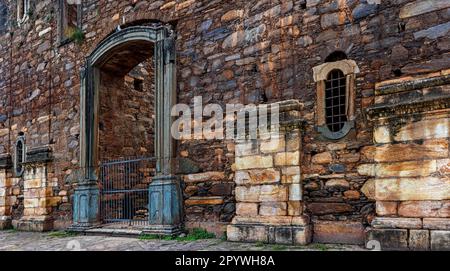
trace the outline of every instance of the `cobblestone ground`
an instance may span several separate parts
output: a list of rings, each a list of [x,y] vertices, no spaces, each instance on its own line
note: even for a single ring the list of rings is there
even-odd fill
[[[23,251],[65,251],[69,250],[108,251],[267,251],[294,250],[298,251],[305,250],[363,250],[361,246],[313,244],[308,246],[294,246],[272,245],[259,244],[237,243],[228,242],[217,239],[213,239],[193,241],[176,241],[154,240],[141,240],[138,238],[122,237],[100,236],[89,236],[79,235],[73,236],[60,232],[44,233],[19,232],[10,230],[12,231],[0,231],[0,250]]]

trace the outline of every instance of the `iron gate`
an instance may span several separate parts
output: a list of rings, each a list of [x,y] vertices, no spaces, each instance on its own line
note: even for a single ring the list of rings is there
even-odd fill
[[[148,206],[148,189],[155,172],[155,165],[156,159],[153,157],[146,157],[142,158],[138,158],[113,160],[102,163],[100,167],[100,188],[101,197],[100,212],[103,223],[116,223],[125,224],[131,226],[144,226],[148,224],[148,217],[149,213]]]

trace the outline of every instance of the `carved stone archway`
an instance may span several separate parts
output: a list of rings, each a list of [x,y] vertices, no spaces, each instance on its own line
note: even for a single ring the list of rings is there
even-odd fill
[[[99,218],[98,156],[98,121],[99,99],[99,85],[100,67],[118,51],[130,44],[142,42],[152,43],[155,68],[155,100],[156,110],[155,139],[156,175],[149,189],[150,209],[149,221],[151,226],[148,231],[171,234],[179,229],[182,222],[181,194],[178,180],[173,174],[173,162],[174,144],[170,132],[172,121],[170,111],[176,100],[176,71],[175,34],[170,25],[155,24],[151,26],[133,26],[117,31],[108,37],[98,45],[86,60],[85,66],[81,75],[80,120],[80,175],[74,198],[73,223],[72,230],[82,230],[92,227],[100,223]]]

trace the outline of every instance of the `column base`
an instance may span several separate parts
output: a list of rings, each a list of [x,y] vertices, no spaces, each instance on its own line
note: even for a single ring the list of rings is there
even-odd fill
[[[0,230],[2,230],[11,229],[12,227],[12,218],[9,216],[0,216]]]
[[[13,219],[12,224],[14,228],[20,231],[21,231],[44,232],[53,230],[53,220],[54,219],[49,216],[36,216],[32,217],[23,217],[19,220],[14,220]]]
[[[311,242],[312,234],[312,228],[307,217],[297,217],[301,219],[287,217],[279,217],[280,221],[273,223],[275,219],[270,217],[257,219],[257,217],[253,218],[246,218],[238,217],[234,219],[232,224],[227,226],[227,237],[228,241],[237,242],[262,242],[272,244],[303,245],[309,244]],[[299,220],[294,222],[293,221],[294,219]],[[268,219],[272,220],[271,224]]]
[[[142,232],[142,234],[157,235],[173,236],[177,236],[181,234],[184,231],[181,225],[177,226],[153,225],[155,226],[149,226],[145,228]]]
[[[93,181],[88,182],[80,183],[76,190],[74,194],[73,215],[73,225],[67,230],[80,232],[100,226],[99,211],[99,189],[97,183]]]
[[[150,225],[146,228],[145,233],[163,235],[175,235],[181,233],[183,227],[182,219],[183,215],[182,202],[183,198],[181,192],[180,181],[177,176],[161,176],[155,177],[149,187],[149,221]]]

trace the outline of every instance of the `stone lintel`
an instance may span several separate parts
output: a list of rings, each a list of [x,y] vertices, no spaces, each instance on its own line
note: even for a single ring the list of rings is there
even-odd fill
[[[377,96],[390,94],[402,92],[414,90],[426,88],[438,86],[450,84],[450,77],[449,70],[445,70],[437,73],[428,74],[424,76],[418,77],[406,77],[377,83],[375,87],[375,94]]]

